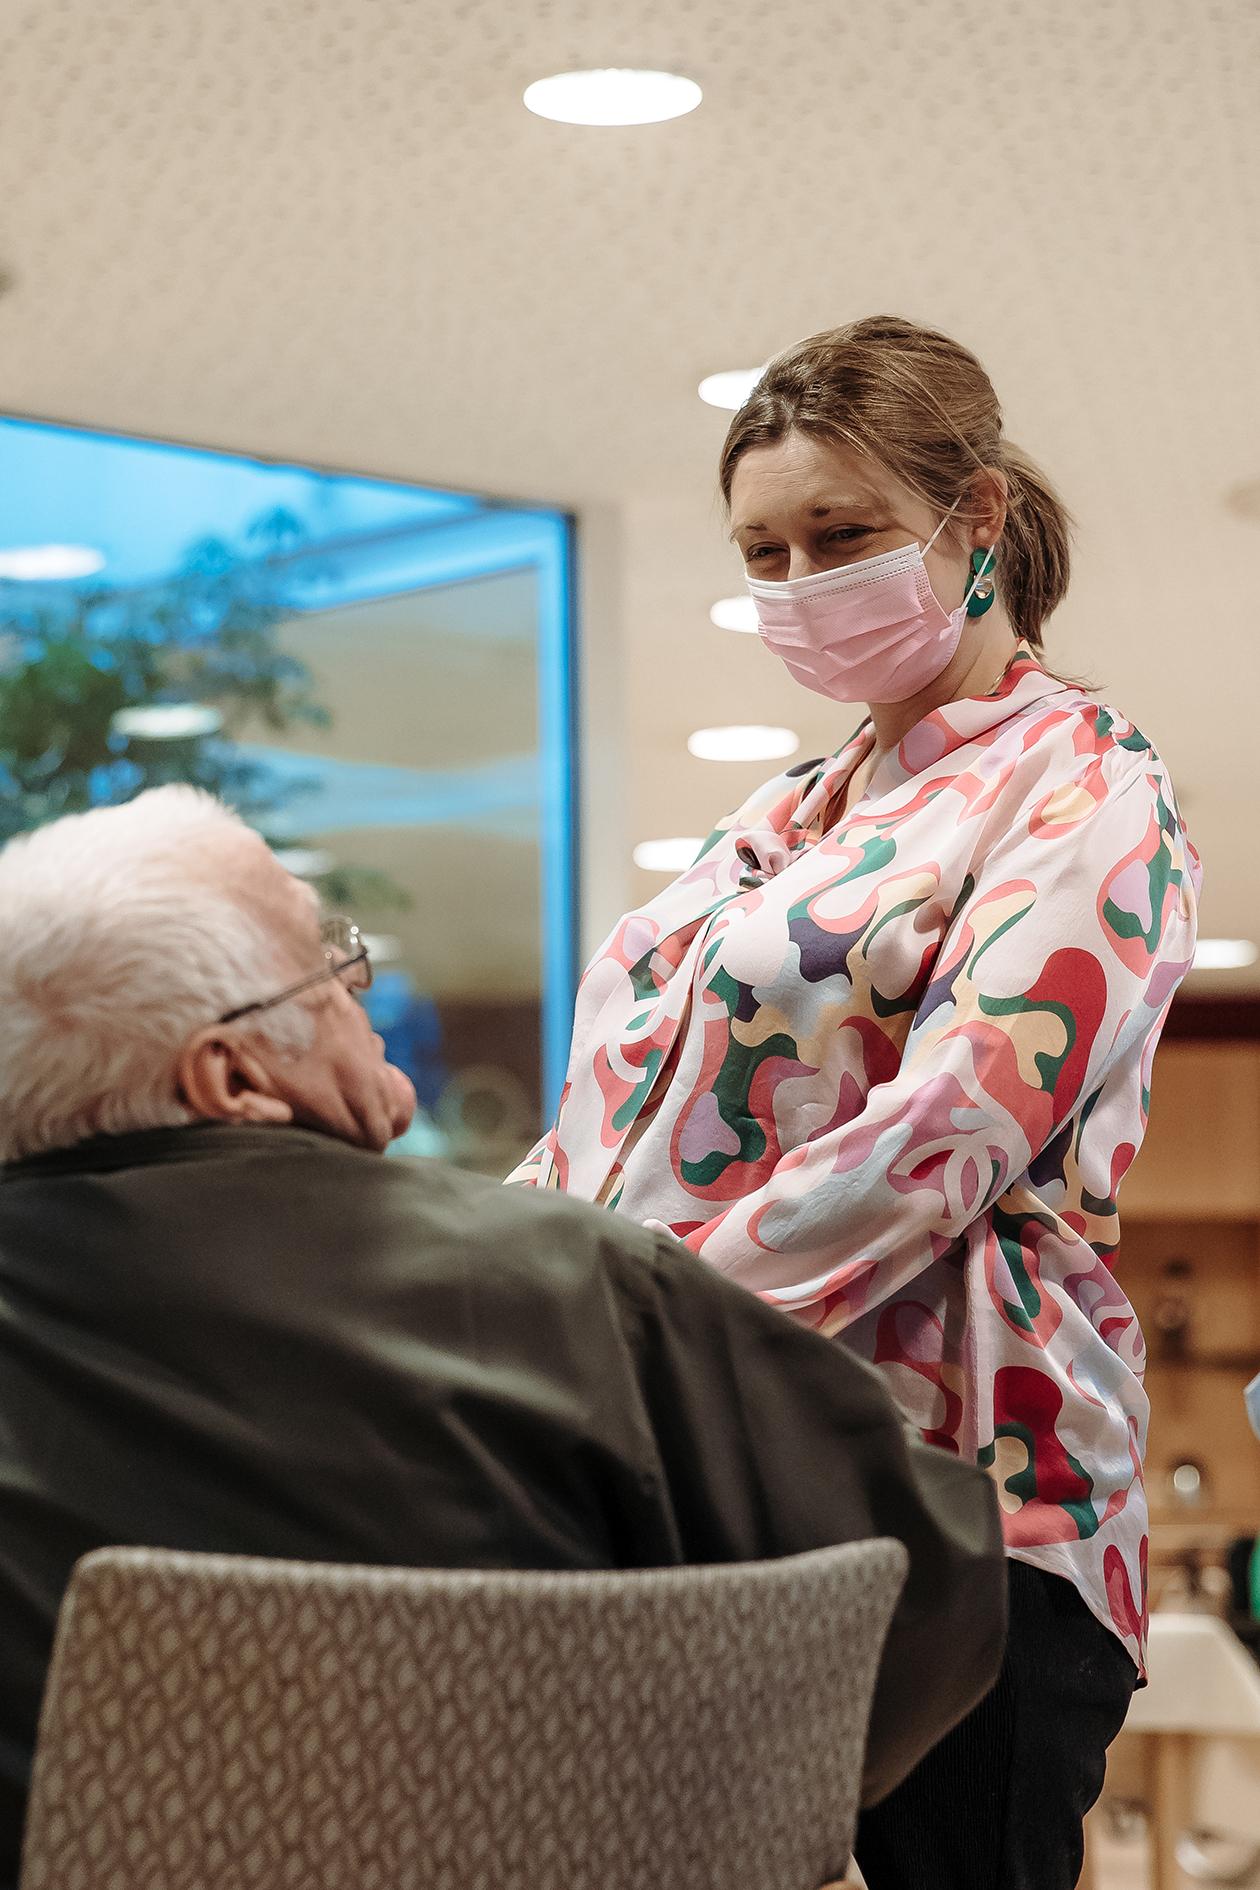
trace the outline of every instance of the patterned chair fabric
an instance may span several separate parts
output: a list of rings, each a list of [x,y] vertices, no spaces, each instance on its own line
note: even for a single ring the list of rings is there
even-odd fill
[[[22,1890],[746,1890],[810,1890],[843,1874],[852,1839],[868,1715],[879,1655],[907,1565],[901,1545],[879,1539],[762,1563],[621,1573],[457,1572],[348,1567],[136,1549],[99,1550],[79,1562],[62,1610],[41,1722],[26,1837]]]

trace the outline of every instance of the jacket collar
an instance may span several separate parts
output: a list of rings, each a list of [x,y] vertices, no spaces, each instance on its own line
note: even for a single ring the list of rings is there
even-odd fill
[[[0,1184],[39,1178],[109,1172],[127,1168],[275,1150],[291,1147],[300,1139],[319,1149],[338,1148],[335,1138],[291,1125],[238,1125],[200,1122],[182,1126],[174,1126],[102,1136],[0,1166]]]

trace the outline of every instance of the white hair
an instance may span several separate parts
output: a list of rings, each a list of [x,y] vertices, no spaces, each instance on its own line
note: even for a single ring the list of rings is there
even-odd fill
[[[277,944],[238,901],[230,881],[232,852],[222,844],[247,831],[237,815],[201,789],[175,785],[147,791],[126,805],[66,816],[0,849],[0,1163],[74,1144],[90,1137],[186,1123],[192,1118],[178,1098],[175,1066],[188,1036],[233,1009],[268,996],[290,976]],[[290,1055],[310,1047],[312,1024],[302,1005],[283,1005],[241,1023]]]

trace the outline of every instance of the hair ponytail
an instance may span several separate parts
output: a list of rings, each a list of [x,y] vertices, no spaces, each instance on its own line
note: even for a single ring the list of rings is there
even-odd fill
[[[1008,481],[1008,517],[999,543],[996,567],[996,582],[1014,630],[1037,649],[1042,648],[1042,626],[1066,594],[1069,579],[1071,516],[1043,472],[1018,448],[1004,440],[1000,443],[997,463]]]

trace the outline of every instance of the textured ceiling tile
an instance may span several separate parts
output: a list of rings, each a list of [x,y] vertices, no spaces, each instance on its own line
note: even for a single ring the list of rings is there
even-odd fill
[[[892,0],[876,9],[800,0],[769,9],[759,0],[214,0],[0,0],[0,267],[17,285],[0,299],[0,406],[576,504],[616,501],[635,519],[662,504],[677,524],[626,533],[637,652],[675,667],[677,704],[702,707],[714,652],[704,615],[709,598],[738,584],[710,497],[723,424],[693,394],[701,373],[756,362],[808,331],[886,307],[955,331],[991,367],[1014,437],[1048,464],[1081,520],[1080,579],[1062,619],[1064,644],[1097,651],[1119,697],[1208,788],[1203,819],[1225,818],[1220,754],[1232,755],[1234,799],[1260,792],[1249,722],[1260,681],[1250,576],[1260,529],[1226,513],[1223,494],[1260,476],[1260,111],[1260,8],[1251,0],[1006,0]],[[564,66],[656,64],[695,74],[706,89],[702,109],[672,125],[588,131],[539,121],[519,103],[528,80]],[[695,830],[712,779],[680,758],[673,778],[684,830]],[[691,605],[654,606],[653,574],[665,569]],[[1187,661],[1185,607],[1198,642]],[[1260,931],[1260,886],[1247,893]]]

